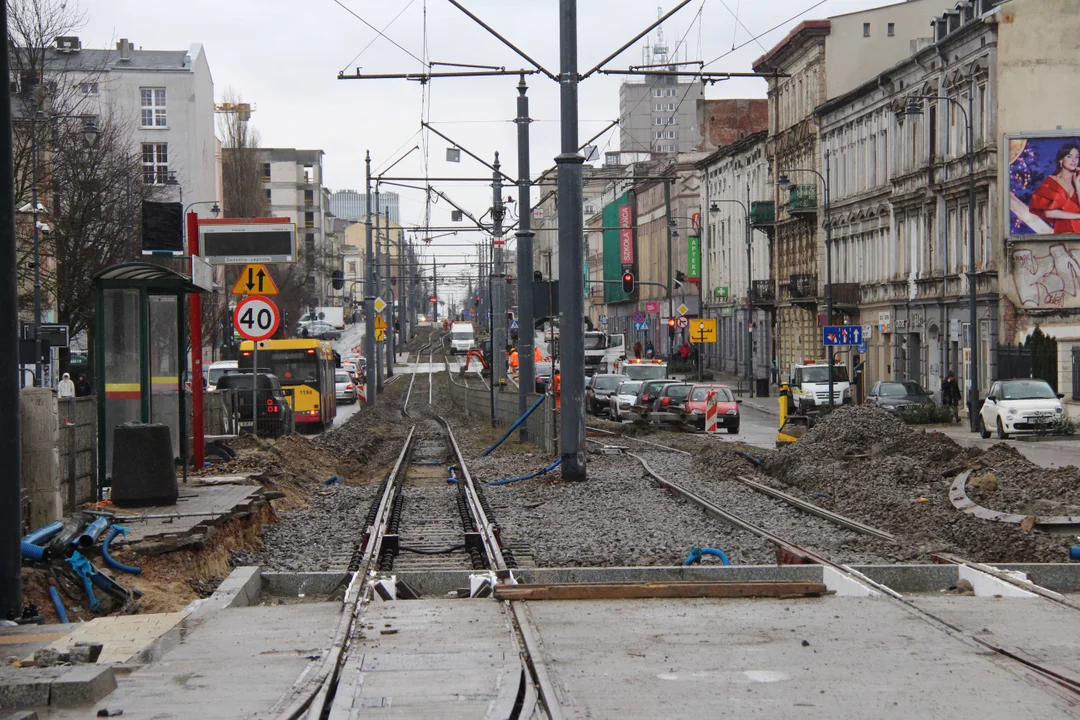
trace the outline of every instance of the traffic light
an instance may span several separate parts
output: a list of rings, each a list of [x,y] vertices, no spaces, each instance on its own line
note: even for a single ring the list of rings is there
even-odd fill
[[[673,318],[669,318],[667,322],[669,332],[669,336],[674,336],[676,328],[676,320]]]
[[[629,294],[633,293],[635,285],[635,279],[634,274],[628,271],[623,273],[622,278],[622,288],[624,293]]]
[[[686,274],[679,270],[676,270],[675,275],[675,289],[681,288],[683,284],[686,279]]]
[[[511,274],[507,274],[506,276],[506,280],[507,284],[512,284],[513,282],[513,275]]]
[[[437,303],[437,297],[433,296],[430,299],[430,301],[433,305]]]
[[[481,300],[480,296],[477,296],[474,300],[473,305],[474,303],[474,307],[478,306]]]
[[[340,270],[334,270],[332,273],[332,286],[334,290],[343,290],[345,283],[344,272]]]

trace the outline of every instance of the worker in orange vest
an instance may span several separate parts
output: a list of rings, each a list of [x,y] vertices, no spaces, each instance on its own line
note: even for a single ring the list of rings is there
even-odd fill
[[[561,409],[561,373],[557,368],[554,372],[553,381],[553,390],[557,409]]]
[[[514,376],[518,374],[519,362],[519,356],[518,352],[515,347],[510,356],[509,363],[511,372]]]
[[[538,363],[542,362],[543,356],[541,351],[538,346],[534,346],[534,363]]]

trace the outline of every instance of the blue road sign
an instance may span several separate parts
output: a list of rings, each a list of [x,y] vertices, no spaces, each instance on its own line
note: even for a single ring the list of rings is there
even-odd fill
[[[606,326],[607,324],[608,319],[606,315],[602,314],[600,314],[598,320],[601,325],[602,325]]]
[[[644,312],[639,311],[635,311],[632,315],[632,319],[635,323],[639,323],[645,320]]]
[[[856,347],[857,351],[861,354],[867,353],[868,348],[868,344],[865,342],[860,342]]]
[[[514,320],[510,322],[510,329],[513,330],[517,330],[519,326],[518,321]]]
[[[823,344],[826,346],[845,346],[858,345],[863,342],[863,334],[862,327],[857,325],[844,325],[842,326],[827,326],[823,327]]]
[[[646,320],[638,322],[634,322],[634,331],[649,331],[649,322]]]

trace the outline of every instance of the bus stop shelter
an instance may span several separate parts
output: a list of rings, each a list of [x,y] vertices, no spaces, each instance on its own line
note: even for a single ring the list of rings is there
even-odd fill
[[[98,498],[102,496],[101,488],[111,484],[113,437],[115,428],[126,423],[157,423],[169,426],[175,458],[179,458],[185,483],[188,463],[187,401],[184,382],[187,366],[187,337],[183,296],[212,290],[212,275],[208,266],[197,258],[192,258],[194,272],[189,277],[164,266],[137,262],[114,265],[99,272],[92,278],[95,289],[95,359],[98,424]]]

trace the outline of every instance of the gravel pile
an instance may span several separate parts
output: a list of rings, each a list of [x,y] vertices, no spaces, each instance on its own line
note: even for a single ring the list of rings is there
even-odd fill
[[[999,443],[982,454],[977,460],[967,488],[968,495],[975,502],[995,510],[1028,515],[1080,515],[1080,469],[1072,466],[1052,469],[1032,465],[1014,446]]]
[[[368,509],[377,491],[377,486],[339,486],[325,486],[316,492],[307,507],[283,513],[279,522],[266,528],[262,540],[262,547],[255,551],[235,551],[231,557],[234,566],[257,565],[272,571],[304,572],[327,571],[335,564],[341,565],[340,555],[350,553],[353,545],[361,538]]]

